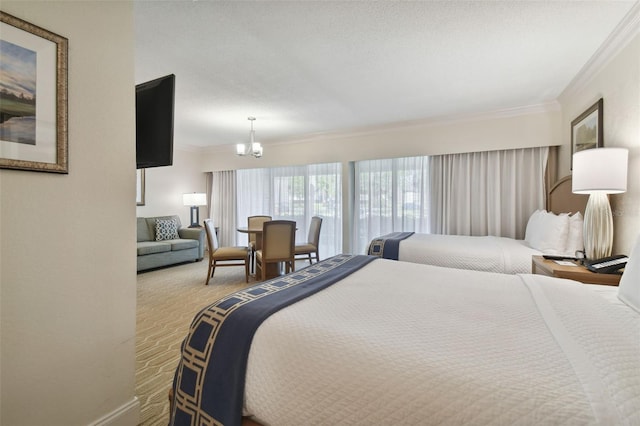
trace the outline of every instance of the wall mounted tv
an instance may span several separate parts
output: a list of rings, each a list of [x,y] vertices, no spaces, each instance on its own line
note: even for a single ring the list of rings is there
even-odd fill
[[[175,82],[175,75],[171,74],[157,79],[136,85],[136,165],[137,169],[172,165],[173,155],[174,100]]]

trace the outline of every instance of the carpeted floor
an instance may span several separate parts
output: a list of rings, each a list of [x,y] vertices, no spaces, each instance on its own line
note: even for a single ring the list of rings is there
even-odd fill
[[[180,265],[158,270],[137,274],[137,327],[136,350],[136,393],[141,403],[141,426],[167,425],[169,420],[169,408],[167,396],[180,355],[180,346],[188,330],[191,320],[200,309],[227,294],[254,284],[255,280],[251,276],[249,284],[245,283],[243,267],[216,267],[215,276],[206,287],[204,283],[207,272],[207,260],[199,262]]]

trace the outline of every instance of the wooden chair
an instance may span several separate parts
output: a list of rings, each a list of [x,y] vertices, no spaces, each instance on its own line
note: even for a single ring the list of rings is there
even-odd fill
[[[316,216],[312,217],[312,218],[309,230],[307,243],[303,244],[295,245],[295,253],[296,259],[308,259],[311,265],[313,263],[312,258],[319,262],[319,243],[320,231],[323,218]]]
[[[248,229],[261,229],[264,222],[271,221],[273,217],[266,215],[257,215],[253,216],[248,216]],[[251,258],[250,267],[251,265],[251,273],[254,273],[255,269],[255,253],[259,246],[257,243],[257,234],[253,233],[248,233],[248,245],[251,252],[250,254]]]
[[[285,273],[289,273],[295,271],[295,260],[294,253],[296,225],[296,221],[280,220],[268,221],[263,224],[262,243],[262,248],[256,251],[256,272],[259,267],[261,274],[261,280],[267,279],[267,271],[269,264],[278,264],[282,261],[285,265]]]
[[[247,246],[225,247],[220,247],[218,241],[212,219],[206,219],[204,222],[206,235],[209,249],[209,265],[205,285],[208,285],[210,279],[214,274],[216,266],[245,266],[245,277],[247,284],[249,281],[249,249]]]

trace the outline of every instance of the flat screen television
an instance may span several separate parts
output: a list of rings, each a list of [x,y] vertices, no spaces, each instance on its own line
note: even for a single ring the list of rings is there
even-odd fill
[[[174,102],[175,80],[175,75],[173,74],[136,85],[136,165],[137,169],[172,165],[173,155]]]

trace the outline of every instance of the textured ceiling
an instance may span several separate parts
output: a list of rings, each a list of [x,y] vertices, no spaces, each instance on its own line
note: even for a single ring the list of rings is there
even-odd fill
[[[592,56],[636,1],[431,1],[411,2],[321,1],[200,1],[135,1],[136,61],[136,84],[172,73],[176,75],[175,145],[199,147],[247,142],[250,124],[246,117],[255,116],[256,139],[264,142],[461,114],[486,112],[553,101]]]

